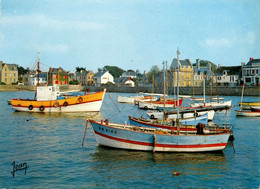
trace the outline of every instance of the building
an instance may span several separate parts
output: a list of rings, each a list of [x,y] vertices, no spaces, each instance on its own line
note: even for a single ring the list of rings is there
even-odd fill
[[[96,86],[100,86],[104,84],[111,83],[115,84],[114,83],[114,77],[108,72],[110,71],[102,71],[104,72],[99,72],[93,76],[93,81]]]
[[[197,65],[193,66],[194,71],[193,86],[197,87],[202,86],[203,86],[204,79],[205,77],[205,83],[206,85],[210,85],[212,76],[213,76],[212,67],[211,63],[207,62],[204,66],[201,66],[200,59],[196,59],[196,64]]]
[[[48,84],[59,85],[65,85],[69,84],[69,72],[66,71],[61,68],[50,68],[49,71],[47,81],[48,79]]]
[[[38,83],[38,73],[34,75],[29,75],[27,83],[29,85],[37,85]],[[42,85],[46,85],[47,83],[47,73],[45,72],[41,73],[39,75],[39,84]]]
[[[93,85],[93,78],[95,74],[94,74],[92,70],[88,71],[84,70],[79,71],[81,72],[76,72],[75,76],[76,74],[76,76],[75,80],[80,81],[78,82],[82,84],[80,85],[89,85],[87,86]]]
[[[186,60],[179,60],[180,65],[179,76],[179,87],[192,86],[193,86],[193,78],[194,70],[192,65],[189,59],[184,59]],[[177,79],[178,63],[176,58],[174,58],[171,64],[170,69],[173,75],[172,76],[173,80],[171,86],[177,86]]]
[[[248,85],[260,85],[259,76],[260,78],[260,59],[249,58],[251,59],[249,61],[245,66],[243,62],[242,65],[242,77],[241,79],[243,84]]]
[[[126,86],[135,87],[135,84],[132,78],[130,77],[118,77],[120,78],[116,78],[115,81],[116,86],[121,87],[122,86]]]
[[[7,64],[2,62],[4,61],[0,61],[0,79],[1,83],[4,83],[8,85],[10,84],[17,83],[18,81],[18,65],[16,64]]]
[[[219,67],[217,69],[217,75],[213,77],[213,84],[218,84],[218,86],[237,86],[239,83],[241,75],[241,66],[223,66],[219,65]]]
[[[123,77],[130,78],[128,77],[132,78],[132,79],[137,77],[136,72],[132,71],[128,70],[130,71],[123,72],[121,76],[119,77]]]

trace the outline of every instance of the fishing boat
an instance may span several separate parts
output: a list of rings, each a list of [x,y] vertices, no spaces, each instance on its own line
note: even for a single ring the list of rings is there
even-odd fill
[[[121,96],[119,94],[118,98],[118,102],[121,103],[135,103],[135,100],[143,98],[145,96],[129,96],[131,97]]]
[[[37,86],[36,99],[12,99],[12,107],[15,111],[32,112],[52,113],[59,112],[99,112],[102,104],[106,89],[100,92],[92,93],[85,91],[85,94],[78,96],[64,95],[60,95],[59,86],[55,85],[56,86]]]
[[[247,110],[235,110],[235,114],[238,116],[253,117],[260,117],[260,112]]]
[[[250,108],[252,112],[260,112],[260,106],[255,106]]]
[[[210,121],[212,121],[214,117],[215,113],[216,112],[212,109],[206,108],[184,109],[186,108],[179,110],[179,114],[180,118],[190,118],[195,116],[199,116],[203,115],[207,113],[208,119]],[[152,119],[163,119],[164,113],[161,111],[150,111],[146,114]],[[169,119],[176,119],[177,117],[177,111],[178,110],[174,109],[165,112],[165,116]]]
[[[240,105],[241,109],[248,110],[250,110],[252,106],[253,108],[256,107],[260,107],[260,101],[258,102],[239,102],[239,107]]]
[[[203,152],[220,151],[225,149],[227,145],[230,134],[229,129],[205,129],[201,125],[197,127],[197,133],[178,134],[178,130],[160,129],[122,124],[109,123],[108,120],[98,122],[93,120],[87,120],[91,123],[95,136],[98,145],[103,146],[111,147],[120,149],[135,150],[147,151],[160,152]]]
[[[176,126],[176,119],[166,119],[163,124],[163,120],[156,120],[140,118],[136,118],[131,116],[129,116],[129,124],[131,125],[148,127],[159,128],[166,128],[170,129],[173,126],[177,127]],[[209,124],[208,123],[208,118],[207,114],[205,114],[197,117],[185,118],[179,119],[180,124],[183,126],[189,125],[193,125],[195,126],[201,123],[205,125]]]
[[[244,84],[242,88],[241,98],[241,102],[239,103],[240,107],[240,110],[235,110],[236,117],[237,116],[254,117],[260,117],[260,111],[257,111],[260,110],[260,102],[243,102],[244,86]],[[259,109],[258,108],[259,106]]]
[[[158,108],[159,107],[173,107],[177,106],[178,103],[177,103],[179,100],[179,105],[181,105],[183,101],[183,99],[179,99],[178,101],[172,98],[166,98],[165,101],[163,97],[160,97],[159,100],[158,100],[154,102],[139,102],[138,107],[141,109],[150,109],[154,110]]]
[[[214,102],[216,101],[211,102],[195,103],[189,105],[192,107],[223,107],[230,108],[231,106],[232,100],[228,100],[230,101],[224,101],[216,102],[218,101]]]

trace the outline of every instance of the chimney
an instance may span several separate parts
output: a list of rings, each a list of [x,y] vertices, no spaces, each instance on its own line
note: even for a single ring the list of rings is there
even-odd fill
[[[241,62],[241,65],[242,67],[245,66],[245,62]]]
[[[222,67],[221,66],[221,64],[218,64],[218,68]]]
[[[251,57],[250,60],[251,61],[255,59]]]
[[[200,59],[196,59],[196,62],[198,70],[200,70]]]

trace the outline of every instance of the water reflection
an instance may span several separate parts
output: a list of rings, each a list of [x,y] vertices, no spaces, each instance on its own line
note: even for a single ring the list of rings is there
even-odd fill
[[[104,162],[104,164],[110,163],[113,162],[122,163],[134,161],[153,161],[154,163],[172,165],[186,164],[189,163],[199,164],[204,163],[202,164],[211,163],[213,164],[218,163],[224,164],[226,163],[226,159],[224,154],[222,151],[218,152],[202,153],[157,153],[138,151],[124,150],[98,146],[93,154],[91,154],[93,161],[100,162]]]
[[[29,118],[40,119],[51,118],[49,119],[58,118],[62,118],[79,119],[91,119],[99,121],[103,119],[103,115],[99,112],[89,112],[71,113],[38,113],[20,112],[13,112],[13,116],[18,117]]]

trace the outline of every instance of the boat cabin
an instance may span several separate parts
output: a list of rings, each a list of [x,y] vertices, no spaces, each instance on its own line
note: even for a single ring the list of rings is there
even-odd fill
[[[41,101],[56,100],[60,94],[59,86],[55,85],[56,86],[41,86],[37,87],[37,101]]]

